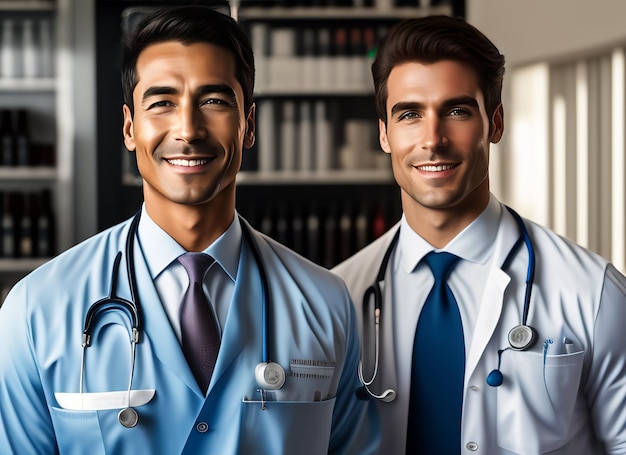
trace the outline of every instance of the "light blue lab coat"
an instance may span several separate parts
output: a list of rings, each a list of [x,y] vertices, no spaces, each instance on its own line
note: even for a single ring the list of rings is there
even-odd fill
[[[0,446],[2,453],[65,454],[276,454],[373,453],[378,442],[377,419],[374,408],[355,397],[359,356],[358,335],[354,311],[344,284],[325,270],[301,258],[257,231],[252,233],[260,251],[271,291],[270,353],[287,373],[284,387],[270,394],[264,411],[253,371],[262,358],[262,286],[259,272],[248,245],[244,241],[233,301],[224,327],[221,348],[207,396],[203,396],[189,368],[149,274],[139,243],[135,242],[135,267],[144,329],[136,353],[133,389],[155,389],[155,395],[148,403],[137,407],[139,422],[135,428],[124,428],[118,421],[118,410],[70,410],[61,408],[54,394],[79,392],[83,325],[88,306],[109,294],[114,257],[124,249],[130,222],[126,221],[74,247],[38,269],[14,286],[0,311]],[[121,311],[106,311],[99,317],[85,361],[83,392],[126,391],[129,385],[131,354],[128,317]],[[120,268],[117,295],[131,299],[124,259]]]

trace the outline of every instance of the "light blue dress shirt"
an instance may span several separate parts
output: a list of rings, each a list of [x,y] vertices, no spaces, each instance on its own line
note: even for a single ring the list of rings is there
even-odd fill
[[[159,245],[159,248],[142,248],[149,271],[177,338],[181,341],[181,332],[179,314],[182,298],[189,284],[189,278],[184,268],[176,259],[187,251],[154,222],[147,213],[144,205],[138,229],[138,241],[140,245]],[[203,289],[213,306],[221,331],[223,330],[235,287],[237,277],[241,247],[242,232],[237,213],[227,230],[203,252],[213,257],[216,261],[207,271],[203,280]]]

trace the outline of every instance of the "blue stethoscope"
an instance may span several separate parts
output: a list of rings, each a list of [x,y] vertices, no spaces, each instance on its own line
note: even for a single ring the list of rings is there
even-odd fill
[[[91,334],[98,316],[107,311],[114,310],[121,311],[126,314],[131,323],[130,335],[131,343],[131,365],[128,389],[128,399],[127,406],[118,413],[118,421],[126,428],[131,428],[136,426],[138,422],[138,412],[131,406],[130,399],[135,361],[136,346],[139,342],[142,329],[141,307],[137,291],[137,284],[134,266],[134,243],[137,232],[141,210],[134,217],[131,223],[125,244],[126,262],[131,300],[124,299],[116,294],[118,274],[123,252],[118,252],[115,258],[112,271],[110,291],[108,296],[96,302],[89,308],[85,317],[82,344],[81,371],[79,393],[83,394],[83,381],[86,350],[91,344]],[[262,284],[262,360],[255,368],[255,378],[263,399],[266,390],[278,390],[285,384],[285,371],[278,363],[270,361],[270,349],[268,339],[269,327],[270,293],[267,275],[265,271],[259,250],[247,224],[239,217],[244,237],[250,246],[259,271]]]
[[[524,302],[521,324],[514,327],[509,331],[508,337],[509,347],[498,351],[498,367],[489,373],[486,379],[487,384],[494,387],[500,386],[503,382],[503,376],[500,370],[501,353],[508,349],[519,351],[527,350],[533,346],[537,339],[537,333],[535,329],[527,324],[535,266],[535,255],[533,245],[525,225],[519,214],[507,206],[508,210],[514,218],[518,226],[520,235],[508,254],[501,267],[503,269],[508,267],[523,243],[526,247],[528,252],[528,261]],[[369,387],[373,384],[378,374],[379,364],[380,322],[383,299],[380,283],[384,281],[386,272],[391,255],[398,243],[400,230],[398,228],[384,255],[375,281],[365,292],[363,299],[363,314],[366,314],[372,297],[374,305],[374,346],[375,354],[373,371],[370,379],[366,381],[363,374],[363,355],[359,364],[358,374],[363,386],[357,389],[357,396],[365,400],[373,398],[386,402],[390,402],[394,400],[397,394],[395,390],[389,387],[380,394],[373,393]]]

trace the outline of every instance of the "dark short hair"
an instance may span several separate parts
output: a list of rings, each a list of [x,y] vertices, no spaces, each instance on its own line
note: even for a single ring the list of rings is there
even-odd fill
[[[434,63],[443,60],[454,60],[470,65],[477,73],[481,89],[485,98],[487,116],[491,117],[501,102],[501,98],[505,59],[494,44],[481,32],[471,25],[461,19],[448,16],[430,16],[414,19],[406,19],[395,24],[381,41],[371,69],[375,88],[376,111],[380,119],[387,123],[386,103],[388,95],[387,84],[390,73],[395,66],[408,62]]]
[[[134,111],[133,98],[133,92],[137,82],[136,66],[139,55],[144,49],[153,44],[169,41],[177,41],[187,45],[200,42],[207,43],[222,47],[230,51],[236,59],[236,77],[243,89],[244,101],[244,111],[248,111],[253,102],[254,78],[255,73],[253,52],[250,41],[245,33],[238,23],[228,16],[205,6],[181,6],[160,9],[144,18],[133,31],[127,34],[123,42],[122,55],[122,85],[124,101],[130,108],[132,115]]]

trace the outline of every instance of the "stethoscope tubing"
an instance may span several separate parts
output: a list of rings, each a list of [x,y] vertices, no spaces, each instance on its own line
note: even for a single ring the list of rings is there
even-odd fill
[[[379,328],[383,315],[382,309],[383,303],[383,298],[380,285],[385,280],[385,276],[391,256],[399,241],[400,228],[398,228],[389,244],[381,262],[375,281],[365,292],[363,300],[363,318],[368,312],[368,308],[372,295],[374,299],[375,329],[375,364],[371,378],[365,381],[362,371],[363,360],[359,361],[359,377],[369,397],[390,401],[383,398],[391,391],[395,398],[395,391],[388,389],[381,395],[377,395],[370,391],[369,387],[376,379],[379,367]],[[535,270],[535,256],[534,247],[527,229],[520,215],[509,207],[505,206],[516,221],[520,234],[514,245],[507,255],[500,269],[507,268],[523,243],[526,247],[528,254],[528,264],[525,282],[525,292],[521,325],[513,329],[525,328],[534,333],[534,329],[527,326],[527,322],[530,309],[530,303]],[[534,337],[529,341],[522,349],[526,349],[533,345]],[[360,398],[364,395],[357,393]]]
[[[118,310],[124,312],[128,317],[131,324],[131,362],[128,389],[128,406],[120,411],[118,418],[122,425],[129,428],[134,427],[138,420],[138,413],[131,407],[130,398],[135,367],[136,346],[139,342],[142,329],[142,313],[135,270],[134,253],[134,244],[141,214],[141,209],[135,215],[129,227],[125,245],[127,275],[131,299],[127,300],[117,295],[117,286],[122,257],[122,251],[118,252],[113,263],[109,295],[92,304],[87,311],[84,321],[79,389],[79,393],[83,394],[86,349],[91,345],[91,335],[97,319],[101,313],[112,310]],[[270,325],[270,290],[269,283],[258,246],[255,241],[245,220],[239,217],[239,221],[246,241],[250,247],[259,271],[262,287],[262,363],[258,365],[255,371],[255,375],[262,389],[274,390],[283,386],[285,376],[284,371],[280,365],[270,361],[270,353],[271,347],[269,341]],[[271,378],[268,383],[267,377]]]

